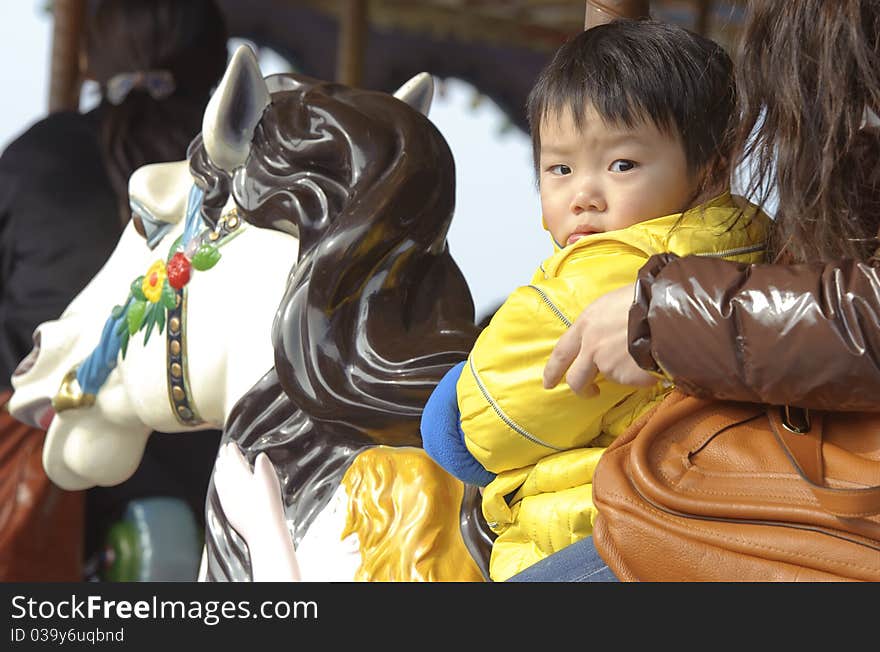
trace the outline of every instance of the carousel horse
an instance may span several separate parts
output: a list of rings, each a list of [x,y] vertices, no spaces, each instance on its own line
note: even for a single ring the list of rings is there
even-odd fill
[[[43,458],[48,476],[61,487],[76,489],[123,482],[138,466],[149,431],[182,432],[222,426],[251,462],[264,452],[278,478],[285,524],[296,546],[309,531],[339,511],[339,500],[373,502],[381,491],[343,479],[363,463],[400,482],[408,468],[438,482],[407,482],[415,506],[440,506],[401,514],[404,525],[422,517],[461,525],[454,540],[410,541],[405,526],[399,540],[420,547],[393,571],[371,571],[374,553],[360,549],[359,579],[483,579],[489,544],[475,491],[450,481],[421,450],[418,423],[423,403],[448,368],[465,358],[476,336],[470,292],[445,243],[454,198],[454,167],[447,143],[423,114],[431,100],[430,76],[416,78],[393,96],[286,74],[263,78],[252,52],[243,46],[235,54],[206,111],[202,133],[192,144],[187,162],[146,166],[130,178],[133,218],[107,264],[56,321],[43,323],[34,334],[35,348],[16,370],[10,410],[20,420],[49,428]],[[226,519],[212,482],[207,503],[204,579],[252,579],[247,544]],[[448,488],[442,500],[428,490]],[[346,535],[336,529],[330,536],[344,541]],[[395,467],[381,464],[391,458],[402,462]]]
[[[246,542],[253,581],[480,580],[469,550],[461,545],[458,505],[462,504],[462,485],[417,449],[406,447],[373,446],[355,456],[328,505],[320,511],[295,548],[285,509],[277,472],[265,452],[258,454],[252,469],[234,441],[222,445],[215,464],[213,484],[227,521]]]
[[[110,259],[57,320],[41,324],[34,333],[34,348],[14,372],[10,411],[17,419],[48,429],[42,460],[48,476],[58,486],[71,490],[114,485],[128,479],[139,465],[147,439],[151,431],[182,432],[222,427],[235,402],[272,366],[271,323],[299,246],[294,234],[249,227],[228,209],[214,225],[203,222],[201,192],[193,183],[186,161],[145,166],[136,171],[129,182],[133,215]],[[175,269],[193,246],[218,258],[212,268],[199,271],[190,265],[188,282],[177,288],[172,285],[184,280]]]
[[[454,164],[445,140],[423,114],[383,94],[285,74],[268,88],[272,104],[254,120],[253,137],[226,148],[232,163],[223,166],[209,149],[204,157],[196,151],[194,169],[206,178],[233,178],[228,187],[242,218],[260,224],[283,219],[292,222],[300,238],[300,252],[273,325],[274,367],[238,403],[227,421],[223,440],[235,443],[250,464],[264,454],[278,480],[279,507],[268,525],[289,536],[299,552],[310,545],[310,532],[328,531],[326,549],[356,533],[361,561],[350,579],[397,580],[482,580],[489,546],[476,491],[451,480],[420,449],[419,420],[424,403],[446,370],[466,357],[477,334],[469,289],[445,241],[454,206]],[[205,580],[236,580],[256,578],[246,539],[228,521],[214,481],[207,497]],[[231,94],[259,98],[267,92],[259,75],[240,75],[240,83],[254,86]],[[374,546],[373,537],[382,529],[387,546]],[[395,493],[408,488],[407,500]]]

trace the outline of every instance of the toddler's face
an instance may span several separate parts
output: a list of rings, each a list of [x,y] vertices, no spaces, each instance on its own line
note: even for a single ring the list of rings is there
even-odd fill
[[[545,119],[541,126],[540,177],[540,196],[545,225],[559,246],[564,247],[589,234],[620,229],[640,222],[685,210],[693,199],[698,183],[696,175],[689,175],[684,149],[678,138],[660,131],[653,123],[645,122],[632,127],[606,124],[589,105],[582,128],[577,129],[569,110]]]

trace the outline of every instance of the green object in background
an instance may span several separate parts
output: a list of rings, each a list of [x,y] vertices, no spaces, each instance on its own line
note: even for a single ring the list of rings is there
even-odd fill
[[[101,581],[115,582],[176,581],[192,582],[197,579],[201,553],[204,543],[204,533],[186,502],[174,497],[153,496],[134,500],[128,503],[121,520],[110,527],[106,537],[103,558],[98,574]]]
[[[139,580],[140,555],[137,530],[134,524],[129,521],[122,521],[113,525],[108,532],[105,547],[105,568],[102,573],[102,580],[113,582],[133,582]]]

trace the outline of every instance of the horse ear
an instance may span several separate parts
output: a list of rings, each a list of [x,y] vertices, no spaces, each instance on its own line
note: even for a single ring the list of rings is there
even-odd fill
[[[405,102],[415,109],[427,116],[429,111],[433,96],[434,86],[433,77],[425,71],[416,75],[402,85],[392,96]]]
[[[219,85],[209,101],[203,118],[202,133],[205,149],[214,165],[229,172],[242,165],[249,154],[254,131],[265,109],[271,103],[271,97],[253,51],[247,45],[241,45],[234,53]]]

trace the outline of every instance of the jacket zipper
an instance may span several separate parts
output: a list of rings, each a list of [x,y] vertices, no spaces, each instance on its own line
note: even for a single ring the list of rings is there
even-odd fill
[[[499,418],[510,428],[526,439],[534,443],[551,449],[557,451],[562,451],[566,449],[560,448],[544,442],[530,433],[508,416],[500,407],[490,394],[482,382],[476,370],[473,360],[473,355],[469,360],[469,367],[473,375],[480,392]]]
[[[702,257],[715,257],[720,258],[750,253],[754,253],[766,249],[766,242],[758,244],[740,247],[718,252],[695,253],[694,255]]]
[[[506,425],[526,439],[534,443],[556,451],[562,451],[567,449],[554,446],[543,441],[518,424],[501,409],[482,382],[474,364],[472,355],[469,360],[469,367],[479,389],[484,398],[496,414]],[[533,289],[541,296],[543,301],[566,327],[571,327],[571,322],[564,314],[552,301],[544,291],[533,285],[526,286]]]
[[[564,323],[566,327],[570,327],[572,323],[556,305],[555,305],[544,291],[536,286],[532,285],[528,285],[528,287],[539,293],[543,301],[559,319]]]

